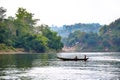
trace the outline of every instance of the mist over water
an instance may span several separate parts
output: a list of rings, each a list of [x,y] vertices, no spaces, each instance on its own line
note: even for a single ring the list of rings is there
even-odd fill
[[[120,75],[120,53],[114,52],[110,53],[102,52],[92,53],[70,53],[46,54],[15,54],[17,55],[12,54],[8,55],[0,55],[0,80],[2,79],[9,80],[9,79],[14,80],[119,80],[120,78],[119,73]],[[62,61],[58,59],[57,60],[57,56],[66,57],[73,58],[71,57],[78,56],[79,58],[83,58],[85,54],[88,58],[89,57],[88,61]]]

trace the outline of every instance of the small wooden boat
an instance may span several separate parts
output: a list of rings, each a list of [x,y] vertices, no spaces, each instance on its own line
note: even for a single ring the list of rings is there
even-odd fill
[[[77,56],[74,58],[67,58],[57,57],[57,58],[62,60],[65,61],[76,61],[80,60],[82,61],[86,61],[90,58],[85,58],[87,57],[83,58],[79,59],[81,58],[77,58]]]

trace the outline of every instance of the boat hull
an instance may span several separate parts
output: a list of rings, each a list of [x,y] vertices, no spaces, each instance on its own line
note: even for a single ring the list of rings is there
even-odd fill
[[[65,58],[57,57],[57,58],[62,60],[65,61],[86,61],[90,58],[85,58],[81,59],[77,58],[72,59],[70,58]]]

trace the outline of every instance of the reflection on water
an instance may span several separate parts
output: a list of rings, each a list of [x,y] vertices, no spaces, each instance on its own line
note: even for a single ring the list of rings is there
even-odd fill
[[[0,80],[2,79],[9,80],[9,79],[14,80],[119,80],[120,78],[119,76],[120,72],[120,53],[102,53],[98,52],[100,53],[60,53],[56,55],[55,53],[53,54],[21,54],[13,55],[15,54],[5,55],[0,55]],[[85,62],[83,61],[62,61],[56,58],[56,56],[67,57],[71,57],[77,56],[80,58],[84,57],[84,55],[88,55],[86,56],[89,57],[89,60]]]

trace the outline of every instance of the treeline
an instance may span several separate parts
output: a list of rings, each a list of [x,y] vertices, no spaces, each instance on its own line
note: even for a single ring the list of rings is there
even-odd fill
[[[68,37],[69,34],[75,32],[73,31],[79,30],[83,32],[90,33],[90,32],[97,33],[98,33],[101,26],[99,23],[75,23],[77,24],[69,25],[63,25],[62,27],[52,26],[51,29],[57,32],[58,32],[58,34],[62,37]]]
[[[0,50],[5,50],[3,49],[7,47],[10,48],[22,48],[26,50],[27,51],[41,52],[45,52],[50,50],[54,50],[58,51],[62,49],[63,45],[61,42],[61,37],[56,35],[58,34],[57,33],[53,31],[51,31],[49,27],[46,25],[44,25],[36,26],[36,24],[39,19],[34,19],[33,17],[34,15],[26,10],[27,9],[21,8],[20,7],[15,15],[15,17],[9,16],[11,17],[5,18],[5,15],[6,9],[5,9],[2,7],[0,7]]]
[[[120,19],[119,19],[117,20],[116,20],[110,24],[109,25],[105,25],[100,28],[99,33],[92,33],[94,32],[87,33],[80,30],[78,30],[72,33],[66,38],[63,39],[64,45],[70,47],[76,46],[76,51],[120,51]]]

